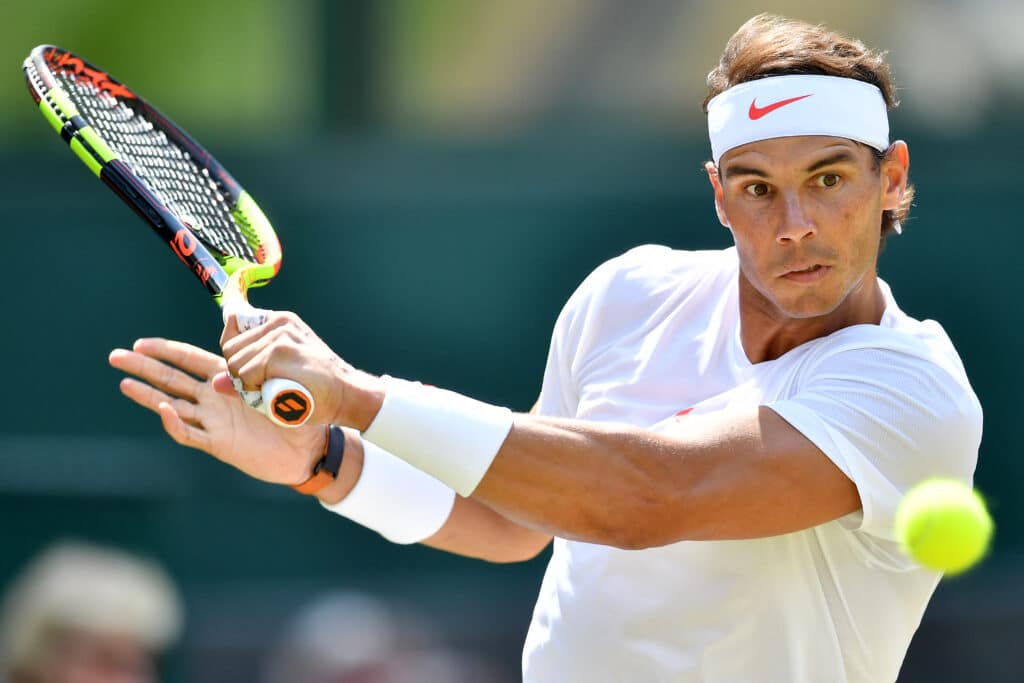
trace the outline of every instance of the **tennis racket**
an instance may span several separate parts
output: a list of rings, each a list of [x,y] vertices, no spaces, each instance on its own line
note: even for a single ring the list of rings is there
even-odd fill
[[[279,271],[282,253],[273,227],[253,199],[217,161],[191,137],[125,85],[69,51],[50,45],[37,46],[23,64],[27,85],[42,114],[82,162],[142,218],[194,274],[221,307],[224,321],[234,314],[242,331],[263,324],[266,316],[247,302],[247,289],[267,284]],[[282,426],[299,426],[307,421],[315,408],[312,394],[300,384],[286,378],[270,378],[256,391],[244,391],[236,378],[235,384],[246,403]]]

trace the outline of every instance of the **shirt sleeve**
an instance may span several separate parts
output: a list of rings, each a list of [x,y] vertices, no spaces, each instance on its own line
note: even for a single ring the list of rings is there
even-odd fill
[[[634,306],[646,285],[651,262],[673,262],[685,256],[685,252],[676,252],[661,245],[641,245],[603,263],[587,276],[567,301],[554,326],[538,408],[539,414],[556,417],[576,417],[579,405],[579,374],[583,373],[587,360],[614,338],[609,329],[620,330],[623,324],[620,312],[624,307]],[[681,286],[676,280],[672,286]]]
[[[922,356],[888,349],[862,348],[839,352],[822,360],[811,371],[793,396],[767,405],[822,450],[856,485],[862,502],[862,511],[839,520],[857,535],[876,560],[902,570],[908,567],[906,559],[897,551],[893,527],[894,513],[903,495],[914,485],[931,477],[946,477],[972,483],[981,436],[982,419],[980,406],[966,379]]]
[[[596,273],[592,273],[577,289],[569,299],[558,316],[553,331],[544,373],[543,381],[538,405],[538,413],[545,416],[556,417],[575,417],[579,400],[578,393],[573,375],[573,361],[580,342],[582,323],[595,289]]]

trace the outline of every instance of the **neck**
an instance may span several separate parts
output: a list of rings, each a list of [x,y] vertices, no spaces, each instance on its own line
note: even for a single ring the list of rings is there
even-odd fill
[[[857,324],[879,324],[886,304],[874,269],[861,280],[836,309],[824,315],[806,318],[792,318],[781,311],[750,284],[741,271],[739,277],[740,337],[744,351],[752,364],[776,359],[794,348],[814,339],[826,336],[838,330]]]

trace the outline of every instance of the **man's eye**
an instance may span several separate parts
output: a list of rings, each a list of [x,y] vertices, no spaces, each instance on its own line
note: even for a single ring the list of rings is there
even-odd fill
[[[755,183],[745,187],[746,192],[751,195],[757,197],[763,197],[769,193],[769,189],[766,183]]]
[[[817,184],[822,187],[833,187],[837,186],[840,180],[840,175],[833,173],[826,173],[828,174],[823,174],[817,177]]]

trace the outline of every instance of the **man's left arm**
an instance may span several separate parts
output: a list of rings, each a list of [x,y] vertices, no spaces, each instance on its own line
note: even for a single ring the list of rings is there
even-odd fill
[[[508,518],[561,537],[631,549],[663,545],[684,540],[719,540],[764,537],[805,529],[843,516],[861,507],[858,492],[852,481],[818,448],[768,407],[756,407],[689,416],[671,433],[657,433],[621,425],[606,425],[573,420],[516,416],[512,429],[473,495]]]

